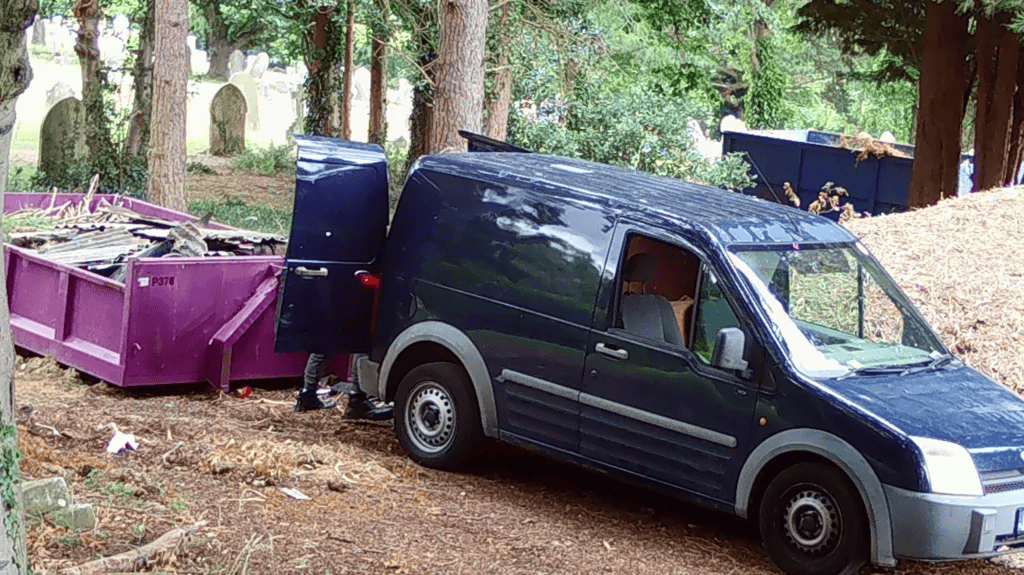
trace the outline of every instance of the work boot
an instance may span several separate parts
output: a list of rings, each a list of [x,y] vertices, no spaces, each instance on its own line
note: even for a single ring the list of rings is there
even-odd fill
[[[348,393],[349,399],[345,417],[349,419],[360,419],[374,421],[381,421],[391,419],[393,415],[393,411],[392,407],[384,405],[378,405],[373,398],[360,391]]]
[[[292,411],[301,412],[312,411],[322,409],[327,409],[336,407],[336,403],[329,400],[321,400],[313,389],[313,393],[304,392],[299,394],[295,405]]]

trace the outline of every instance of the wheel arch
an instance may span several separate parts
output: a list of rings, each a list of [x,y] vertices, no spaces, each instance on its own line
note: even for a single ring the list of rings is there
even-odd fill
[[[809,429],[791,429],[779,433],[762,442],[750,455],[741,470],[737,484],[735,504],[735,513],[744,518],[757,511],[764,490],[768,484],[782,469],[801,461],[823,461],[835,466],[847,476],[856,488],[866,512],[870,533],[871,562],[878,565],[893,566],[897,563],[893,553],[892,526],[888,503],[882,484],[866,459],[850,444],[838,437],[824,431]]]
[[[498,429],[496,407],[491,379],[482,355],[467,335],[449,324],[436,321],[426,321],[412,325],[399,334],[390,345],[381,366],[378,384],[379,396],[391,402],[403,377],[416,366],[435,361],[446,361],[460,365],[468,374],[479,405],[481,426],[486,437],[498,438]]]

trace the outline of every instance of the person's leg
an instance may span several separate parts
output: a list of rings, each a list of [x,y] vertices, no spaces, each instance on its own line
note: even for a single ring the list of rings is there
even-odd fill
[[[355,367],[356,362],[362,354],[354,354],[352,360],[353,368],[351,372],[351,379],[355,389],[348,392],[348,407],[346,411],[346,418],[355,419],[363,419],[377,421],[391,419],[393,414],[392,407],[385,405],[378,405],[376,398],[365,393],[359,386],[358,371]]]
[[[298,396],[294,411],[301,412],[335,407],[335,402],[321,400],[318,396],[318,385],[322,372],[324,366],[327,360],[327,355],[314,353],[310,355],[305,368],[303,379],[303,386]]]

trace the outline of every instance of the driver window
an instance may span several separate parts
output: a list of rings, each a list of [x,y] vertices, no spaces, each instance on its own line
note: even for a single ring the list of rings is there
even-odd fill
[[[702,266],[702,271],[693,337],[693,351],[705,364],[710,364],[718,332],[723,328],[732,327],[741,327],[728,301],[724,296],[718,279],[712,271],[706,266]]]
[[[700,260],[692,253],[682,248],[644,236],[635,235],[630,237],[625,259],[620,270],[620,298],[616,326],[636,335],[662,343],[683,347],[689,347],[692,330],[693,310]]]

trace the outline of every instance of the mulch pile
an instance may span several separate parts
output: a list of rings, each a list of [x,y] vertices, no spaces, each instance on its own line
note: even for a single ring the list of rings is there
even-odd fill
[[[992,378],[1018,391],[1024,390],[1024,245],[1024,188],[1007,188],[944,200],[933,207],[897,214],[850,220],[847,225],[879,259],[955,355]]]

